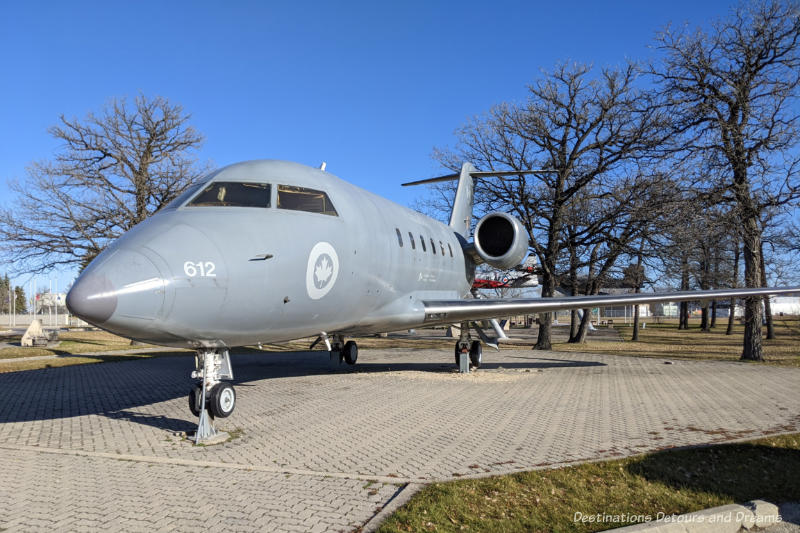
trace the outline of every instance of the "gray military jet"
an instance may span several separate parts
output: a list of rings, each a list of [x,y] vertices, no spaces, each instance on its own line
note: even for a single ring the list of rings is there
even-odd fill
[[[502,211],[485,214],[470,233],[475,179],[515,174],[519,172],[480,172],[466,162],[460,173],[413,183],[459,180],[449,226],[354,186],[321,169],[284,161],[262,160],[233,164],[210,174],[164,208],[116,240],[85,269],[68,294],[67,305],[73,314],[96,326],[125,337],[149,343],[197,350],[194,378],[200,380],[189,395],[190,410],[201,419],[198,434],[208,435],[207,410],[214,417],[227,417],[233,412],[237,395],[228,380],[233,376],[228,351],[230,347],[278,342],[316,335],[332,355],[355,365],[359,348],[347,337],[440,324],[462,323],[461,333],[455,347],[456,361],[466,353],[476,367],[481,363],[482,343],[489,340],[479,325],[494,317],[613,305],[753,296],[780,293],[800,293],[800,288],[726,290],[679,293],[508,300],[468,299],[476,265],[485,263],[502,270],[520,265],[528,252],[528,238],[520,221]]]

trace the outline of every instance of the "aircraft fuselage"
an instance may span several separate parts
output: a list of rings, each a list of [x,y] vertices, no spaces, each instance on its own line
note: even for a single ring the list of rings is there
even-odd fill
[[[324,333],[363,334],[414,327],[424,322],[422,299],[457,299],[469,292],[473,267],[451,227],[345,182],[324,171],[294,163],[266,160],[234,164],[213,174],[198,187],[124,234],[97,257],[81,275],[69,295],[69,305],[75,314],[100,327],[120,335],[155,344],[186,347],[228,347],[289,340]],[[218,182],[230,189],[245,183],[257,188],[268,185],[268,206],[223,205],[212,197],[230,195],[223,185],[215,192],[212,185]],[[332,209],[316,213],[318,196],[284,209],[295,190],[324,192]],[[213,205],[191,205],[206,188]]]

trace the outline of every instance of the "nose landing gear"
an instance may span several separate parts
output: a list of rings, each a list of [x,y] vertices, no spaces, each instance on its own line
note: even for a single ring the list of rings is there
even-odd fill
[[[231,384],[220,380],[225,379],[233,379],[232,367],[228,350],[220,352],[216,350],[198,350],[195,358],[196,370],[192,373],[192,377],[200,380],[191,390],[189,394],[189,404],[190,410],[194,415],[199,417],[198,427],[193,437],[196,444],[211,443],[228,437],[215,429],[212,422],[214,418],[224,418],[230,416],[235,408],[236,400],[235,390]]]

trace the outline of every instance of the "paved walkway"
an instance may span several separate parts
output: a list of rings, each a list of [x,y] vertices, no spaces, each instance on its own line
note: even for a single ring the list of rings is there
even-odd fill
[[[453,373],[451,350],[362,350],[357,367],[331,367],[323,352],[233,355],[238,404],[235,414],[218,425],[238,437],[218,447],[194,447],[174,434],[195,427],[187,405],[190,363],[184,356],[0,374],[0,460],[4,466],[0,488],[0,529],[23,530],[80,529],[183,530],[226,525],[237,530],[349,531],[368,521],[405,484],[518,471],[604,457],[616,457],[673,446],[713,442],[800,430],[800,369],[721,362],[688,362],[523,350],[485,351],[483,370],[466,376]]]

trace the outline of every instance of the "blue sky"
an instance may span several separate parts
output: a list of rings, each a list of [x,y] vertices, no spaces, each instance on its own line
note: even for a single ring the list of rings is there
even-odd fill
[[[690,1],[653,2],[641,1],[607,2],[468,2],[152,2],[3,2],[0,6],[0,58],[3,74],[0,90],[0,204],[13,205],[7,182],[23,178],[29,162],[51,157],[58,146],[45,131],[63,114],[76,118],[98,109],[113,96],[163,95],[192,114],[191,123],[207,137],[200,156],[218,166],[246,159],[279,158],[315,165],[326,160],[329,172],[408,206],[423,190],[400,189],[400,182],[434,175],[441,170],[431,158],[432,148],[452,145],[454,130],[468,118],[502,101],[523,101],[526,85],[562,59],[605,65],[621,63],[625,58],[647,59],[655,32],[668,23],[701,25],[728,12],[732,1]],[[59,276],[69,281],[71,272]]]

